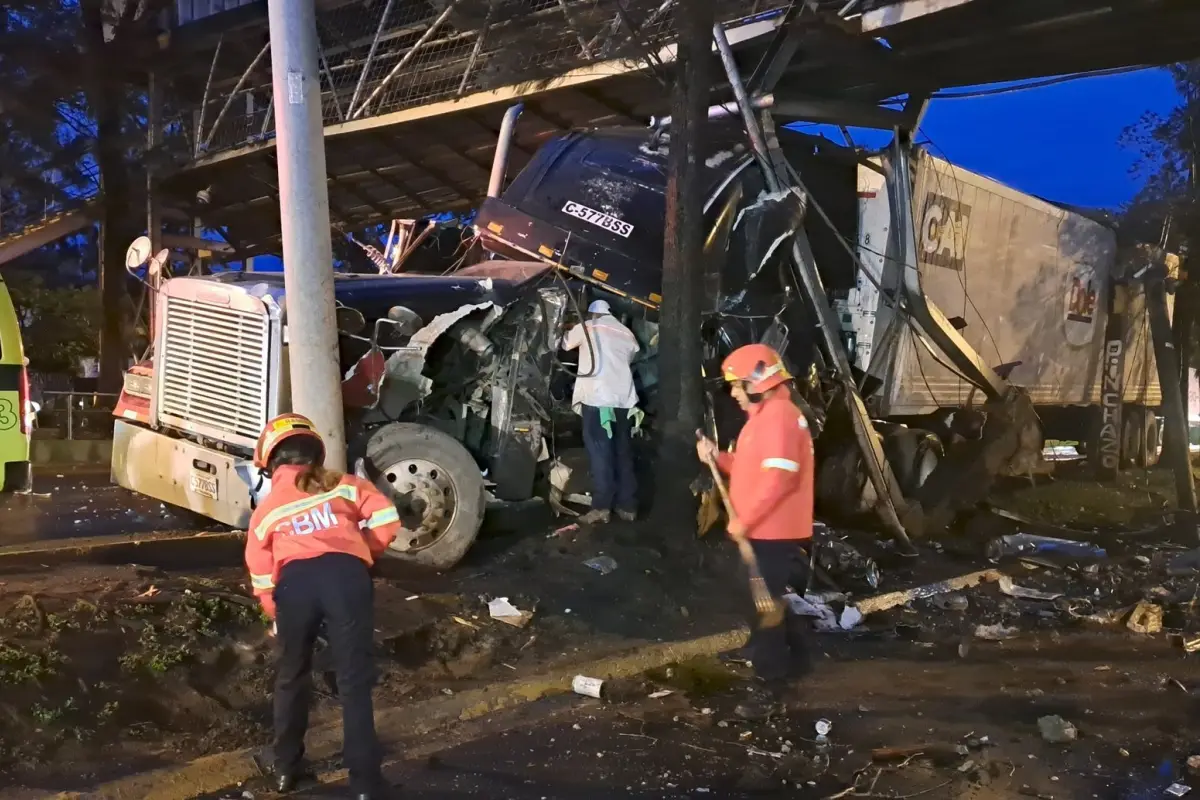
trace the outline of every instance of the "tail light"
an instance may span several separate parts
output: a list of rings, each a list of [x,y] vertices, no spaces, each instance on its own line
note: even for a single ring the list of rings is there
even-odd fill
[[[23,365],[20,370],[18,389],[19,423],[20,432],[25,435],[29,435],[31,426],[30,423],[31,412],[30,401],[30,388],[27,368]]]

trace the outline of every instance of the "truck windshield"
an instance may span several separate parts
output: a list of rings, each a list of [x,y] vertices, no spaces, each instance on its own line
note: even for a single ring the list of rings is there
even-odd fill
[[[648,157],[630,158],[627,152],[596,148],[589,152],[582,160],[583,164],[596,168],[606,173],[633,181],[644,188],[663,195],[665,168]]]

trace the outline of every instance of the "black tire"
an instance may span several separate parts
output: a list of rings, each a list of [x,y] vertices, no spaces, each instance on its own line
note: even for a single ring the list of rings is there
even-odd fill
[[[934,434],[924,430],[904,427],[898,427],[888,433],[884,440],[884,451],[901,491],[906,498],[913,498],[940,461],[945,453],[940,439]]]
[[[1145,432],[1145,415],[1142,408],[1133,406],[1125,406],[1122,411],[1122,431],[1120,465],[1122,469],[1128,469],[1140,461],[1144,448],[1143,444]]]
[[[868,507],[864,499],[867,486],[867,480],[855,442],[851,438],[821,460],[817,469],[815,489],[816,501],[823,513],[843,518],[866,512]]]
[[[418,542],[412,550],[389,549],[385,555],[440,570],[450,569],[461,560],[477,537],[486,510],[486,496],[482,474],[473,457],[460,442],[443,432],[428,426],[411,423],[391,423],[372,433],[366,447],[366,465],[372,481],[390,497],[405,501],[396,503],[407,530],[426,530],[420,525],[435,528],[422,535],[429,543]],[[422,484],[416,490],[403,495],[396,486],[402,486],[415,462],[423,462],[431,467],[413,472],[411,480]],[[418,506],[413,502],[431,496],[436,489],[438,497],[445,497],[449,507],[430,511],[431,504],[423,502]],[[398,467],[407,463],[406,472],[398,472]]]
[[[1157,415],[1151,409],[1144,409],[1141,415],[1143,422],[1141,439],[1137,459],[1137,466],[1145,468],[1154,467],[1159,462],[1160,434]]]

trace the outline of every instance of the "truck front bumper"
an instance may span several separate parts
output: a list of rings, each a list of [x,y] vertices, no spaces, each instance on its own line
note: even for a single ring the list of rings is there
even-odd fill
[[[112,480],[122,487],[195,512],[233,527],[246,529],[256,500],[267,487],[259,484],[257,471],[249,460],[201,446],[117,419],[114,425],[112,457]]]

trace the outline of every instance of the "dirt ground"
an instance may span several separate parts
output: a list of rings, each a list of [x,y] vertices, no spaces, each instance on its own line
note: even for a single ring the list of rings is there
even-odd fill
[[[672,701],[645,701],[650,684],[631,689],[612,722],[687,699],[693,710],[681,712],[734,759],[702,780],[740,787],[746,765],[823,797],[849,788],[861,768],[860,797],[876,773],[862,758],[871,746],[962,743],[986,734],[992,743],[943,766],[883,767],[873,794],[928,791],[928,797],[1010,797],[1020,779],[1038,797],[1113,797],[1095,781],[1122,782],[1191,754],[1197,672],[1180,644],[1200,632],[1194,575],[1171,575],[1169,561],[1195,540],[1161,525],[1170,479],[1155,472],[1129,475],[1125,487],[1101,490],[1070,474],[1034,487],[1018,482],[995,494],[994,505],[1091,533],[1109,556],[1094,563],[1037,558],[1001,564],[1017,586],[1047,592],[1055,598],[1034,600],[1004,594],[996,583],[875,613],[853,631],[817,635],[824,661],[793,716],[775,723],[790,752],[771,747],[772,728],[753,727],[749,738],[775,755],[744,757],[746,728],[714,724],[727,716],[743,683],[691,665],[646,680],[678,687]],[[27,561],[0,576],[0,783],[80,789],[106,778],[263,742],[268,739],[271,645],[239,564],[213,569],[75,563],[44,569]],[[715,535],[696,544],[686,533],[657,531],[644,524],[577,530],[536,507],[499,522],[452,574],[435,576],[388,563],[376,583],[381,707],[495,682],[663,639],[683,638],[728,629],[740,620],[735,553]],[[834,575],[851,596],[832,601],[836,607],[867,595],[921,585],[990,566],[981,556],[987,539],[1031,527],[983,512],[956,534],[923,544],[920,560],[903,559],[875,535],[845,531],[846,539],[881,565],[882,583],[873,591],[847,576]],[[827,761],[817,775],[799,757],[817,715],[835,722]],[[1036,720],[1055,713],[1077,726],[1079,740],[1069,746],[1042,743]],[[1140,635],[1125,627],[1131,608],[1144,599],[1162,608],[1162,632]],[[503,596],[533,617],[524,628],[489,619],[486,601]],[[320,680],[317,719],[337,716],[337,702]],[[607,574],[584,562],[608,556],[617,566]]]
[[[241,566],[196,570],[139,565],[66,564],[48,569],[31,568],[25,558],[19,571],[0,573],[0,771],[23,785],[84,788],[98,780],[268,740],[272,645]],[[547,515],[534,514],[517,533],[510,529],[482,540],[466,562],[449,575],[424,574],[394,563],[383,564],[376,582],[376,639],[380,677],[376,703],[381,707],[513,678],[564,663],[607,655],[660,639],[680,639],[728,629],[738,621],[721,594],[734,557],[716,542],[696,548],[688,541],[688,564],[665,559],[660,548],[642,545],[643,529],[616,525],[601,529],[565,531]],[[533,617],[523,628],[490,619],[486,601],[501,596]],[[317,717],[340,714],[329,683],[318,679]],[[616,560],[616,570],[605,574],[583,562],[606,555]],[[322,674],[327,666],[319,652],[313,670]]]

